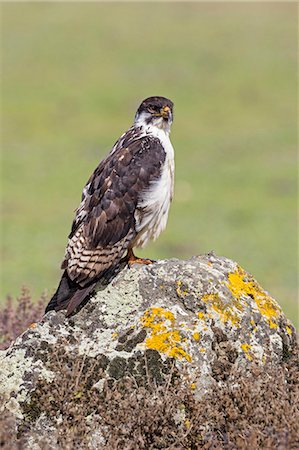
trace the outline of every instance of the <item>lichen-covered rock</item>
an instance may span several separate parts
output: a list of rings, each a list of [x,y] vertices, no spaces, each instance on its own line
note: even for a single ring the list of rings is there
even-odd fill
[[[49,364],[49,358],[54,356],[57,345],[64,347],[65,354],[78,354],[96,364],[98,376],[94,381],[99,390],[105,379],[117,380],[127,375],[133,376],[137,383],[144,383],[149,375],[159,383],[175,364],[177,369],[189,374],[192,381],[191,387],[200,396],[214,383],[227,379],[232,368],[245,372],[251,364],[280,363],[291,353],[296,340],[294,328],[285,316],[276,301],[260,287],[253,277],[231,260],[211,254],[195,257],[187,261],[175,260],[162,261],[146,266],[135,265],[131,268],[125,268],[106,286],[99,286],[98,291],[78,314],[67,320],[63,312],[49,312],[40,323],[34,325],[18,338],[12,346],[0,355],[0,396],[4,400],[3,405],[21,420],[34,393],[38,380],[44,379],[51,383],[60,376],[60,368]]]

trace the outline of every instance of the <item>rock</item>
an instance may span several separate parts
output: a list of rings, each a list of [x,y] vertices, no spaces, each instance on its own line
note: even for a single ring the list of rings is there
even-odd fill
[[[101,390],[104,380],[119,380],[128,375],[133,376],[138,384],[145,384],[148,376],[159,384],[174,365],[176,370],[189,376],[192,381],[192,387],[199,397],[215,383],[220,383],[229,378],[232,368],[245,373],[252,364],[281,364],[292,352],[296,341],[295,330],[275,300],[259,286],[252,276],[231,260],[210,253],[184,261],[173,259],[146,266],[136,265],[131,268],[125,268],[106,286],[99,286],[98,291],[82,309],[70,319],[66,319],[64,312],[49,312],[40,323],[34,325],[19,337],[8,350],[1,352],[0,361],[0,396],[3,400],[3,407],[12,412],[19,422],[23,421],[40,379],[52,384],[60,376],[61,365],[52,363],[58,348],[66,355],[77,355],[97,367],[91,384]],[[40,424],[44,417],[35,417]]]

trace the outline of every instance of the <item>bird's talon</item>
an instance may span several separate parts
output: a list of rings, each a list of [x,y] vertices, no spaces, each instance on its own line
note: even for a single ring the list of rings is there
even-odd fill
[[[128,265],[130,269],[134,264],[148,265],[152,264],[156,262],[157,261],[146,258],[139,258],[135,257],[128,260]]]

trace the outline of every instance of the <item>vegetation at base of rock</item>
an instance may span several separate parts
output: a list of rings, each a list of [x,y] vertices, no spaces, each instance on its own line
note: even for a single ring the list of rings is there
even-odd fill
[[[12,297],[8,296],[0,311],[0,350],[4,350],[22,333],[30,326],[41,319],[44,313],[45,306],[47,302],[46,296],[42,296],[37,301],[32,298],[29,291],[26,287],[22,287],[20,296],[18,296],[15,302]]]
[[[59,344],[57,349],[49,359],[49,368],[61,373],[52,383],[40,380],[24,412],[24,419],[21,424],[9,415],[3,415],[0,420],[0,448],[13,450],[29,448],[32,437],[44,449],[75,449],[104,448],[109,450],[160,449],[234,449],[253,448],[290,449],[299,447],[299,412],[297,407],[299,398],[298,358],[295,353],[283,365],[258,367],[253,365],[249,373],[245,376],[229,368],[229,376],[221,383],[217,383],[200,399],[195,397],[191,378],[189,383],[173,370],[166,376],[162,384],[158,385],[148,376],[148,386],[138,386],[133,378],[128,377],[118,381],[103,381],[103,387],[92,387],[99,378],[102,363],[95,359],[65,352],[65,346]],[[38,437],[38,420],[43,428],[43,438]],[[45,432],[48,428],[48,440]]]

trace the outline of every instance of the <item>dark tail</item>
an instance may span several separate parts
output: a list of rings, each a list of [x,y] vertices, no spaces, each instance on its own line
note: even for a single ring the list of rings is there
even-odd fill
[[[63,309],[67,309],[66,317],[69,317],[76,309],[87,297],[96,285],[96,281],[88,285],[89,286],[82,287],[75,282],[71,280],[66,271],[64,271],[61,280],[57,289],[55,293],[46,308],[45,313],[49,311],[54,310],[58,311]]]

